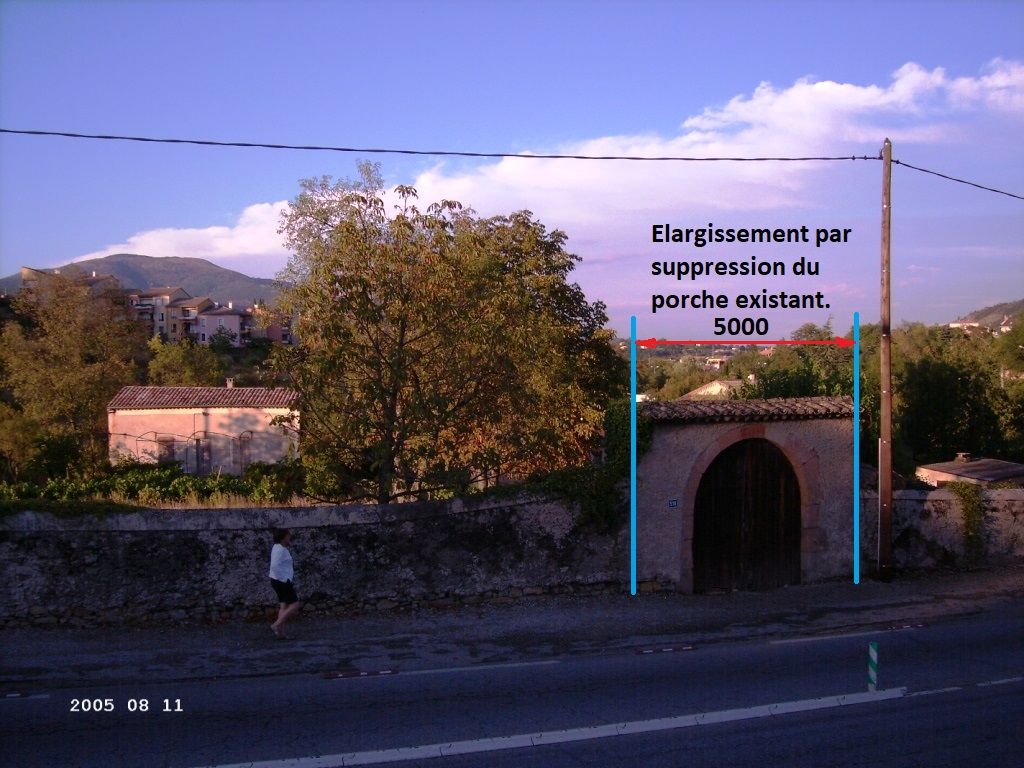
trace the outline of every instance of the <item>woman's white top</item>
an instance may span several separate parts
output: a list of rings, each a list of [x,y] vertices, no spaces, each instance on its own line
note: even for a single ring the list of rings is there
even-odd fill
[[[288,549],[279,543],[274,543],[271,554],[269,577],[276,580],[284,582],[293,580],[293,559]]]

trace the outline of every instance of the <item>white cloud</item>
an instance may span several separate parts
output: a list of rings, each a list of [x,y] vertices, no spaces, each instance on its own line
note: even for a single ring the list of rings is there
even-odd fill
[[[124,241],[78,257],[75,261],[119,253],[139,253],[152,256],[174,256],[203,258],[233,269],[237,269],[250,275],[271,276],[284,266],[288,255],[282,244],[282,237],[277,233],[281,214],[287,205],[286,200],[270,203],[258,203],[246,207],[233,225],[196,228],[166,228],[147,230],[134,234]]]
[[[957,78],[948,84],[951,98],[959,105],[967,107],[981,105],[997,110],[1012,113],[1024,113],[1024,63],[998,59],[989,64],[986,74],[978,78]]]
[[[827,210],[826,217],[865,219],[874,215],[878,172],[858,173],[865,163],[602,162],[508,158],[459,171],[441,162],[414,178],[422,206],[441,199],[457,199],[488,215],[529,208],[547,225],[568,231],[571,249],[585,258],[577,277],[592,298],[603,298],[613,310],[613,319],[620,328],[627,309],[643,313],[644,288],[652,281],[642,265],[649,260],[651,222],[697,227],[712,219],[720,226],[784,225],[788,222],[848,226],[848,222],[813,222],[814,211]],[[995,59],[977,76],[951,77],[943,68],[927,69],[911,61],[895,71],[887,84],[856,84],[807,77],[783,88],[764,81],[751,91],[683,119],[676,135],[641,134],[594,137],[558,146],[533,147],[536,153],[657,156],[763,156],[876,155],[886,135],[916,160],[933,144],[948,147],[969,139],[978,147],[1013,141],[1005,120],[1018,124],[1024,114],[1024,62]],[[201,257],[254,274],[273,275],[288,259],[276,230],[286,201],[249,205],[233,226],[148,230],[82,258],[121,251]],[[860,281],[870,272],[857,264],[874,264],[874,245],[863,226],[860,240],[840,255],[834,254],[828,268],[839,315],[866,291]],[[914,238],[920,248],[935,246],[928,238]],[[926,274],[913,266],[906,271],[919,280]],[[850,200],[867,201],[852,207]]]
[[[886,86],[803,79],[784,89],[762,81],[750,95],[737,95],[721,107],[711,107],[682,121],[680,133],[674,136],[638,135],[598,137],[550,149],[561,154],[677,156],[814,156],[841,153],[876,155],[884,135],[900,145],[953,141],[961,135],[958,119],[978,108],[1024,114],[1024,64],[995,59],[981,76],[951,79],[942,68],[928,70],[913,62],[900,67]],[[815,199],[808,185],[820,175],[821,165],[773,163],[661,163],[656,168],[643,162],[605,162],[506,159],[467,172],[447,173],[443,163],[420,175],[414,182],[424,200],[453,198],[471,202],[485,214],[525,206],[567,228],[609,222],[626,207],[631,218],[648,211],[671,211],[683,208],[764,210],[803,205]]]

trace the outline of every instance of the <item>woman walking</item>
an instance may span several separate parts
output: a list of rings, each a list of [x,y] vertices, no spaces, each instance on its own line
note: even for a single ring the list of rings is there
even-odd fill
[[[271,554],[269,577],[273,588],[279,600],[279,613],[276,621],[269,626],[277,637],[285,637],[283,630],[284,623],[299,610],[300,604],[293,583],[294,574],[293,569],[293,560],[288,547],[290,543],[290,532],[283,528],[274,530],[274,543]]]

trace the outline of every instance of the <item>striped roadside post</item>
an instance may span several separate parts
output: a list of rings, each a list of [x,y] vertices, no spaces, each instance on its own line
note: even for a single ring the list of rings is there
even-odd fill
[[[878,659],[878,646],[877,642],[869,642],[868,667],[868,691],[877,691]]]

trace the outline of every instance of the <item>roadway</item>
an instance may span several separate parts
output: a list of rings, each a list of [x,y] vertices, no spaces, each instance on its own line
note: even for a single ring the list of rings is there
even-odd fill
[[[841,635],[795,636],[700,645],[653,646],[456,667],[339,669],[340,677],[306,674],[50,689],[28,685],[0,699],[0,764],[14,766],[165,766],[175,768],[256,764],[262,768],[315,768],[386,761],[405,766],[808,766],[1022,766],[1024,757],[1024,604],[1017,600],[975,615],[918,625],[863,629]],[[879,645],[879,692],[867,701],[867,646],[872,640]],[[114,712],[72,712],[73,701],[110,699]],[[465,754],[430,758],[452,742]],[[148,711],[129,711],[130,701],[148,700]]]

